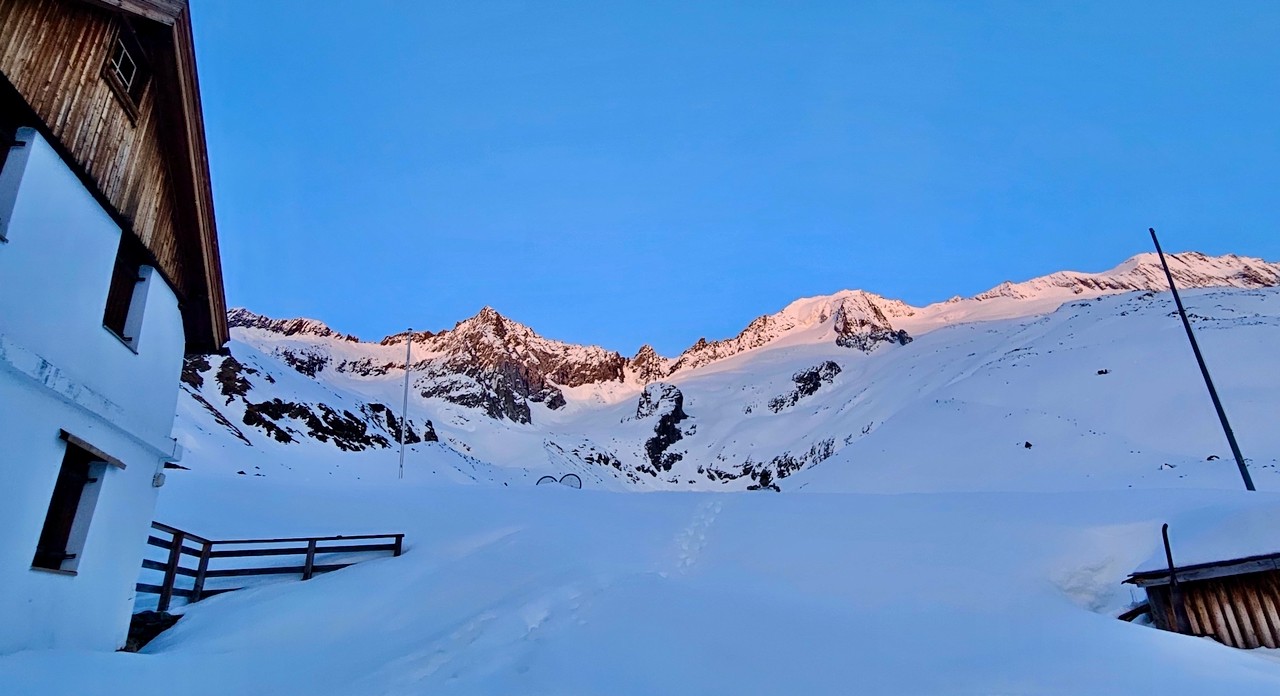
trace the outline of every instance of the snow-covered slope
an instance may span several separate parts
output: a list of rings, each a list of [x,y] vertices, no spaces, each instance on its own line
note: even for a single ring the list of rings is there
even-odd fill
[[[237,311],[231,355],[189,362],[179,423],[190,471],[172,471],[157,514],[162,521],[215,538],[404,532],[407,552],[300,582],[280,577],[183,608],[184,618],[138,655],[34,651],[0,657],[0,693],[63,695],[506,694],[1144,694],[1271,693],[1280,688],[1277,650],[1245,651],[1114,619],[1142,596],[1121,580],[1161,552],[1160,525],[1168,521],[1176,555],[1185,562],[1272,551],[1280,506],[1275,419],[1280,403],[1280,298],[1273,267],[1227,257],[1195,266],[1218,269],[1184,297],[1261,492],[1243,492],[1168,295],[1139,284],[1141,258],[1101,280],[1029,282],[1016,292],[914,308],[856,291],[798,301],[726,341],[701,343],[673,359],[643,349],[635,358],[551,341],[490,311],[439,334],[415,334],[407,480],[395,480],[405,336],[367,344],[307,320],[279,321]],[[586,490],[532,485],[537,475],[580,473]],[[628,495],[605,490],[708,489],[716,493]],[[719,494],[721,490],[776,488],[786,493]]]
[[[1237,491],[1133,491],[1002,494],[625,494],[542,486],[425,488],[413,483],[330,485],[176,472],[161,498],[160,519],[217,538],[398,531],[406,533],[406,555],[367,562],[304,582],[288,580],[214,597],[187,608],[183,620],[137,655],[37,651],[0,657],[0,694],[60,696],[315,696],[408,696],[421,694],[692,695],[707,694],[925,696],[1275,693],[1280,687],[1275,651],[1243,651],[1114,619],[1135,597],[1123,577],[1160,547],[1160,522],[1168,520],[1178,545],[1183,518],[1254,512],[1276,515],[1278,495]]]
[[[631,359],[609,350],[550,340],[489,308],[445,331],[413,333],[408,475],[426,480],[514,483],[550,474],[578,473],[591,488],[697,488],[802,487],[874,491],[1108,488],[1128,486],[1232,486],[1235,473],[1178,323],[1155,256],[1142,254],[1103,274],[1061,273],[922,308],[857,290],[799,300],[777,313],[759,317],[734,338],[699,342],[672,359],[646,347]],[[274,320],[236,309],[231,356],[190,361],[179,422],[190,468],[268,476],[384,479],[395,475],[406,334],[367,344],[310,320]],[[1280,332],[1280,265],[1238,256],[1208,257],[1192,253],[1172,256],[1172,264],[1242,442],[1264,487],[1276,468],[1280,439],[1268,422],[1280,399],[1280,374],[1256,368],[1269,363]]]

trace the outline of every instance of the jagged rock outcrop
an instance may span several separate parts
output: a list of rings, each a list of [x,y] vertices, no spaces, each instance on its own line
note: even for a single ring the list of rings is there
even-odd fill
[[[768,406],[771,411],[777,413],[798,403],[801,399],[813,395],[824,385],[832,383],[837,375],[841,373],[841,367],[833,361],[825,361],[817,366],[796,372],[792,378],[796,386],[793,390],[784,395],[776,397],[769,402]]]
[[[651,345],[645,343],[629,361],[628,367],[634,381],[641,384],[648,384],[666,377],[671,371],[671,360],[659,355]]]
[[[543,338],[526,326],[508,319],[490,307],[485,307],[475,316],[459,323],[452,329],[435,334],[413,333],[414,351],[431,356],[413,366],[425,376],[417,381],[423,397],[439,398],[464,406],[481,409],[490,417],[529,424],[533,418],[529,403],[540,403],[553,410],[561,408],[566,404],[562,388],[610,381],[623,382],[627,361],[620,354],[593,346],[579,346]],[[395,345],[397,341],[388,336],[383,345]],[[402,347],[405,335],[398,342]]]
[[[655,476],[660,472],[670,471],[674,464],[684,458],[681,452],[671,450],[672,446],[683,438],[685,434],[678,425],[689,417],[683,410],[683,394],[675,385],[664,383],[652,383],[647,386],[641,395],[637,406],[636,419],[658,418],[653,429],[654,435],[645,442],[644,450],[648,465],[640,467],[641,471]]]
[[[400,421],[388,405],[375,402],[362,403],[349,409],[333,406],[324,402],[307,402],[276,397],[259,400],[251,397],[257,393],[255,379],[261,384],[273,384],[275,379],[229,355],[224,357],[192,356],[186,359],[182,375],[183,388],[224,427],[245,444],[253,445],[246,433],[234,424],[228,414],[243,411],[239,419],[242,424],[258,430],[280,443],[293,443],[305,438],[332,444],[342,451],[358,451],[374,448],[387,448],[399,440]],[[433,424],[427,420],[425,427],[417,428],[411,419],[405,434],[406,444],[439,440]]]
[[[869,352],[879,345],[884,343],[909,344],[912,340],[905,330],[895,330],[883,310],[876,303],[864,302],[860,306],[842,302],[836,310],[832,322],[836,335],[836,344],[842,347],[852,348],[865,352]]]
[[[322,322],[308,318],[274,319],[257,314],[245,308],[234,308],[228,312],[228,326],[232,328],[259,329],[286,336],[293,336],[323,338],[332,338],[348,342],[359,342],[358,337],[334,331]]]
[[[699,367],[766,345],[798,331],[827,328],[833,331],[835,341],[842,346],[870,350],[880,343],[909,342],[909,337],[892,326],[892,319],[914,316],[915,309],[897,300],[892,300],[862,291],[841,291],[835,295],[797,300],[779,313],[758,317],[734,338],[721,341],[700,339],[672,363],[668,374]],[[899,341],[900,335],[907,340]]]

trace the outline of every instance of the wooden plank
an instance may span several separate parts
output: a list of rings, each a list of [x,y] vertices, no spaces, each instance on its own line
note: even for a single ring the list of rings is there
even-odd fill
[[[171,534],[181,533],[185,535],[187,539],[202,543],[209,542],[210,540],[198,535],[158,522],[151,522],[152,528],[161,531],[167,532]]]
[[[259,539],[245,539],[215,540],[218,545],[240,545],[295,542],[304,543],[312,540],[321,541],[340,541],[382,539],[392,540],[398,536],[403,538],[404,534],[368,534],[364,535],[348,535],[326,536]]]
[[[162,562],[149,559],[144,559],[141,566],[146,569],[155,570],[163,572],[167,570],[167,564]],[[188,577],[195,577],[198,571],[186,568],[179,566],[176,569],[176,574]]]
[[[1276,574],[1272,573],[1259,577],[1257,582],[1258,594],[1267,623],[1269,636],[1273,646],[1280,646],[1280,614],[1277,610],[1280,605],[1280,592],[1277,592],[1277,581]]]
[[[149,594],[161,594],[163,587],[158,585],[142,583],[139,583],[135,585],[135,592]],[[176,588],[172,590],[172,595],[188,599],[191,595],[191,590]],[[206,595],[211,593],[206,591]]]
[[[239,568],[212,569],[208,571],[206,577],[211,578],[242,577],[284,574],[301,574],[305,568],[298,566],[279,566],[273,567]]]
[[[1180,567],[1176,569],[1179,582],[1190,582],[1260,572],[1280,570],[1277,560],[1280,554],[1272,554],[1264,557],[1253,557],[1236,561]],[[1168,570],[1163,570],[1131,575],[1125,582],[1142,587],[1157,585],[1167,585],[1169,581]]]
[[[280,566],[278,567],[244,568],[236,569],[217,569],[208,571],[207,577],[212,578],[241,577],[283,574],[303,574],[305,566]],[[312,570],[313,574],[336,570],[354,565],[354,563],[337,563],[335,564],[314,564]]]
[[[1256,634],[1261,645],[1272,649],[1280,647],[1280,643],[1275,640],[1269,616],[1263,599],[1264,591],[1261,587],[1252,584],[1245,588],[1246,593],[1247,605],[1253,617]]]
[[[90,443],[60,428],[60,438],[68,443],[86,451],[99,460],[123,470],[127,468],[124,462],[104,452]]]
[[[136,15],[143,18],[171,26],[186,8],[185,0],[179,2],[160,0],[86,0],[107,9],[116,10]]]
[[[311,540],[307,547],[302,580],[305,581],[312,578],[315,562],[316,548],[317,541]]]
[[[237,549],[216,551],[212,552],[211,558],[240,558],[289,555],[303,555],[307,553],[308,547],[301,546],[271,549]],[[328,547],[317,546],[316,553],[322,554],[331,553],[350,553],[396,551],[396,544],[372,544],[368,545],[344,545]],[[214,542],[220,544],[225,542]]]
[[[211,554],[212,543],[207,541],[203,543],[200,557],[193,586],[192,602],[196,602],[203,598],[205,581],[207,577],[208,568]]]
[[[1191,604],[1197,617],[1198,635],[1205,636],[1212,636],[1216,633],[1212,618],[1209,611],[1206,606],[1205,598],[1203,592],[1195,591],[1189,595],[1193,600]]]
[[[148,536],[147,544],[168,550],[172,547],[173,543],[171,539],[164,539],[153,536]],[[181,551],[184,554],[194,556],[200,556],[200,551],[184,545]]]
[[[1151,606],[1149,602],[1142,602],[1132,607],[1120,614],[1117,618],[1122,621],[1131,622],[1145,614],[1150,614],[1151,610]]]
[[[1244,596],[1244,590],[1237,578],[1230,578],[1222,583],[1223,593],[1237,619],[1237,623],[1241,632],[1241,647],[1249,649],[1260,647],[1261,643],[1253,622],[1253,617],[1248,608],[1248,603]]]
[[[1244,647],[1244,640],[1240,628],[1228,597],[1217,582],[1207,584],[1217,604],[1218,609],[1225,621],[1229,640],[1226,644],[1235,647]]]
[[[164,612],[168,610],[173,593],[176,576],[176,570],[178,566],[184,539],[183,534],[180,532],[174,535],[174,543],[170,549],[168,559],[164,571],[164,576],[156,611]]]
[[[1167,631],[1174,630],[1169,611],[1169,586],[1146,587],[1148,602],[1151,608],[1152,623],[1158,628]]]

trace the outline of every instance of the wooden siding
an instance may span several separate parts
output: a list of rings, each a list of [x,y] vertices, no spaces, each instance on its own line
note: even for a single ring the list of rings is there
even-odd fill
[[[181,47],[175,47],[174,36],[189,36],[189,22],[179,30],[135,16],[131,20],[154,76],[138,99],[135,119],[102,73],[117,33],[125,22],[120,14],[80,0],[0,0],[0,71],[42,121],[43,128],[124,228],[132,232],[152,255],[158,268],[180,297],[190,350],[216,350],[226,337],[221,277],[210,203],[200,197],[209,191],[202,125],[198,128],[200,143],[188,142],[192,129],[191,119],[200,120],[198,97],[193,117],[182,109],[189,98],[176,65],[187,57]],[[204,171],[193,170],[193,151],[198,151]]]
[[[1190,625],[1192,635],[1207,635],[1228,646],[1250,649],[1259,647],[1280,648],[1280,571],[1267,571],[1198,581],[1179,583]],[[1165,630],[1176,630],[1168,585],[1154,585],[1146,588],[1154,625]]]

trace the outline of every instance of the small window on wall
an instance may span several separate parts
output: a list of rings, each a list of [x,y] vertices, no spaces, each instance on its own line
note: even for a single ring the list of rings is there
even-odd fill
[[[141,45],[132,29],[126,22],[122,22],[120,29],[112,40],[106,63],[102,74],[132,118],[136,119],[139,113],[139,109],[150,75]]]
[[[140,273],[146,257],[145,248],[129,232],[122,232],[109,287],[103,321],[104,326],[132,348],[136,349],[137,331],[141,324],[142,294],[137,292],[138,284],[144,279]]]
[[[23,128],[35,122],[25,103],[12,87],[0,79],[0,242],[8,241],[9,227],[27,157],[30,151],[29,141],[35,134],[30,128]]]
[[[33,568],[60,571],[74,571],[78,565],[104,474],[109,465],[124,466],[119,462],[65,431],[60,435],[67,443],[32,563]]]

